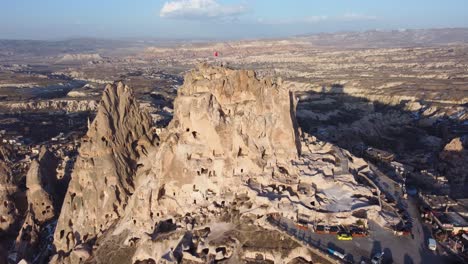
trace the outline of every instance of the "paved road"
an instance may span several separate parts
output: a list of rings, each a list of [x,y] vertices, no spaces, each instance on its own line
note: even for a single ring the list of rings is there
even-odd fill
[[[281,225],[297,238],[323,250],[330,248],[346,254],[348,262],[358,263],[363,260],[370,264],[370,258],[376,253],[384,251],[384,263],[419,264],[419,263],[430,264],[450,263],[451,258],[442,254],[440,249],[436,252],[430,251],[427,247],[427,240],[430,236],[430,229],[426,226],[422,225],[418,219],[418,211],[414,201],[408,201],[408,211],[413,218],[414,225],[413,229],[414,235],[414,239],[410,236],[400,237],[393,235],[392,231],[383,228],[374,223],[370,222],[370,236],[362,238],[355,238],[351,241],[341,241],[337,239],[335,235],[318,234],[308,231],[297,229],[293,221],[286,219],[281,219]]]
[[[412,230],[413,236],[409,236],[399,237],[394,235],[392,231],[381,227],[375,223],[370,222],[370,236],[362,238],[355,238],[351,241],[342,241],[337,239],[335,235],[316,234],[308,230],[297,229],[293,221],[283,218],[280,221],[279,226],[298,239],[325,252],[330,248],[347,255],[346,260],[352,263],[359,263],[363,261],[370,264],[370,258],[378,252],[384,252],[384,258],[383,263],[414,264],[422,263],[427,264],[454,263],[452,257],[446,255],[439,245],[437,252],[430,251],[427,247],[427,242],[431,235],[431,231],[429,227],[421,223],[416,203],[411,197],[409,200],[402,200],[402,189],[394,184],[396,183],[376,167],[372,165],[371,169],[377,174],[376,181],[382,190],[399,202],[403,202],[407,207],[407,212],[412,220],[413,226]],[[341,172],[347,171],[347,160],[341,152],[337,151],[340,161]]]

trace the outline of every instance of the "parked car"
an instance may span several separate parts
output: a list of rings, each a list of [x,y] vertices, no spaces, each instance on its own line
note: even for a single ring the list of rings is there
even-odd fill
[[[358,227],[354,226],[353,225],[350,229],[350,232],[353,237],[364,237],[368,236],[368,231],[363,228]]]
[[[337,239],[340,240],[352,240],[352,235],[348,233],[344,232],[341,232],[337,234]]]
[[[346,255],[347,254],[344,254],[331,248],[328,248],[328,252],[332,255],[333,255],[341,259],[345,259]]]
[[[332,234],[337,234],[340,230],[341,229],[337,226],[330,226],[329,233]]]
[[[319,234],[323,234],[328,233],[328,230],[326,230],[325,226],[321,225],[317,225],[315,228],[315,232]]]
[[[429,238],[428,241],[428,248],[433,251],[436,251],[437,249],[437,244],[435,239],[431,238]]]

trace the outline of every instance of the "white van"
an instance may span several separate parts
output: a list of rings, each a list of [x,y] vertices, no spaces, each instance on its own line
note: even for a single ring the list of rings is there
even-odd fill
[[[437,248],[436,240],[432,239],[434,238],[429,238],[428,241],[428,248],[433,251],[435,251]]]

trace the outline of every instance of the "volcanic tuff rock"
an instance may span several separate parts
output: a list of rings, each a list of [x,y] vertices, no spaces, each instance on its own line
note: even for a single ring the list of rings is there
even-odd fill
[[[81,148],[55,234],[55,244],[58,250],[72,250],[70,256],[57,254],[52,261],[59,263],[77,263],[73,256],[81,252],[85,242],[98,237],[91,256],[96,263],[115,261],[132,264],[139,261],[182,260],[205,263],[211,259],[244,259],[256,254],[244,247],[245,237],[235,234],[239,228],[253,228],[260,233],[276,235],[263,216],[270,214],[282,215],[295,220],[299,214],[312,219],[332,219],[336,217],[353,224],[357,219],[352,213],[364,209],[369,217],[382,223],[392,221],[391,216],[383,217],[371,189],[358,183],[350,171],[363,175],[372,174],[365,162],[336,147],[300,133],[295,119],[296,100],[280,79],[258,79],[254,71],[238,70],[200,65],[198,69],[186,74],[184,85],[179,88],[174,104],[174,116],[169,125],[158,133],[157,147],[150,135],[148,116],[140,112],[128,89],[121,83],[107,88],[96,117]],[[302,251],[300,244],[272,253],[266,240],[255,244],[255,250],[268,250],[272,260],[281,260]],[[255,226],[246,227],[246,223],[255,223]]]
[[[56,176],[56,170],[58,163],[58,161],[55,156],[44,147],[42,147],[38,158],[33,160],[26,176],[27,198],[30,211],[34,212],[35,218],[39,223],[43,223],[51,219],[55,216],[54,203],[53,197],[55,196]]]
[[[72,62],[74,62],[79,61],[77,62],[84,61],[101,60],[103,59],[100,55],[95,53],[96,54],[66,54],[58,60],[57,59],[57,63]]]
[[[43,145],[37,158],[32,161],[26,176],[26,187],[27,211],[25,207],[24,220],[11,250],[13,254],[9,257],[18,262],[22,259],[29,261],[35,259],[38,263],[47,257],[48,251],[46,242],[45,233],[52,233],[48,230],[56,218],[56,209],[60,199],[57,194],[57,176],[56,171],[58,164],[58,158]]]
[[[243,179],[256,175],[268,177],[288,177],[288,171],[292,172],[291,161],[299,156],[300,148],[295,119],[295,107],[292,94],[281,86],[281,82],[268,79],[262,80],[257,79],[253,71],[237,71],[224,68],[201,65],[198,70],[189,72],[185,77],[184,85],[180,87],[174,103],[175,107],[174,117],[167,129],[160,134],[161,139],[159,147],[149,152],[148,156],[140,159],[142,166],[137,173],[137,188],[130,200],[123,217],[117,226],[116,234],[128,229],[133,236],[141,236],[143,245],[150,238],[143,233],[151,233],[156,223],[168,217],[189,214],[201,207],[206,208],[216,202],[225,204],[219,196],[226,194],[226,203],[242,193]],[[148,248],[142,249],[158,258],[165,252],[165,246],[160,250],[155,250],[161,246],[148,244]]]
[[[36,254],[40,243],[41,243],[40,238],[40,228],[39,224],[36,220],[36,217],[31,207],[29,207],[27,213],[20,231],[16,239],[13,250],[16,254],[16,261],[20,261],[22,259],[27,259],[31,260],[34,254]]]
[[[468,151],[467,147],[463,143],[462,138],[458,137],[451,140],[444,148],[439,155],[440,159],[446,163],[446,172],[452,181],[460,183],[468,183],[467,171],[468,169]]]
[[[11,195],[17,191],[16,185],[14,185],[11,172],[8,166],[4,161],[0,159],[0,202],[1,200],[0,209],[0,233],[7,230],[14,224],[16,220],[17,212],[14,202],[11,198]]]
[[[251,216],[256,220],[269,213],[281,213],[289,217],[297,217],[297,209],[312,217],[323,217],[327,209],[331,217],[349,218],[350,223],[357,220],[351,215],[354,210],[362,209],[369,210],[371,217],[378,218],[379,207],[369,202],[373,195],[369,188],[358,185],[348,170],[360,171],[367,166],[364,162],[336,148],[319,143],[315,138],[301,140],[295,118],[295,98],[282,84],[282,80],[258,79],[253,71],[238,70],[202,65],[197,70],[187,73],[184,84],[178,91],[174,104],[174,117],[168,127],[161,132],[159,146],[149,149],[148,156],[139,158],[140,167],[136,173],[136,189],[116,226],[101,239],[97,255],[117,244],[132,248],[131,262],[177,258],[194,259],[203,262],[203,253],[190,254],[185,251],[204,252],[218,259],[229,258],[233,255],[247,256],[239,250],[239,237],[227,235],[224,239],[233,245],[189,241],[199,240],[194,234],[207,226],[222,233],[230,231],[233,225],[224,222]],[[228,248],[224,254],[219,254],[216,245]],[[165,235],[165,230],[177,227],[178,232]]]
[[[72,112],[91,111],[95,111],[98,105],[95,100],[75,100],[60,99],[56,100],[33,101],[29,102],[1,102],[0,106],[10,112],[14,112],[29,111],[38,110],[61,111]]]
[[[89,127],[87,134],[84,138],[72,174],[71,179],[54,235],[54,242],[58,251],[62,250],[67,251],[73,248],[76,244],[92,239],[105,230],[122,214],[128,199],[134,190],[134,181],[133,176],[137,166],[137,161],[141,154],[145,153],[145,148],[153,143],[153,139],[146,136],[150,134],[151,118],[145,111],[140,110],[138,104],[135,100],[132,90],[120,81],[111,85],[107,85],[97,111],[96,118]]]
[[[188,73],[175,101],[174,118],[165,132],[161,133],[161,144],[151,160],[149,166],[141,170],[140,185],[147,186],[143,182],[151,178],[158,180],[155,190],[160,190],[159,195],[155,195],[152,199],[160,199],[163,191],[167,195],[176,193],[181,204],[192,204],[204,197],[193,194],[193,190],[201,188],[198,192],[203,193],[212,188],[211,192],[218,193],[229,186],[228,182],[237,182],[241,175],[263,174],[267,175],[282,174],[290,164],[291,160],[298,157],[300,148],[295,121],[295,106],[291,103],[292,95],[278,83],[271,80],[258,80],[253,71],[236,71],[223,68],[214,68],[203,65],[198,70]],[[161,214],[181,213],[177,207],[169,206],[161,206]],[[147,178],[142,174],[153,175]]]
[[[203,159],[203,157],[212,159],[214,164],[207,164],[208,174],[212,173],[221,177],[231,177],[235,175],[264,172],[268,167],[273,168],[281,163],[298,157],[300,152],[300,146],[295,119],[295,105],[291,103],[294,99],[287,89],[281,87],[281,80],[276,83],[270,79],[258,80],[253,71],[234,71],[223,68],[213,68],[202,65],[199,70],[186,75],[184,84],[179,90],[179,94],[174,103],[175,107],[174,120],[168,128],[170,132],[180,135],[179,144],[184,146],[179,149],[187,155],[180,157],[178,152],[166,157],[171,160]],[[178,171],[182,169],[174,161],[171,168],[163,168],[163,170]],[[171,178],[181,182],[186,172],[175,176],[173,172]],[[198,166],[201,174],[203,169],[201,163],[187,162]]]

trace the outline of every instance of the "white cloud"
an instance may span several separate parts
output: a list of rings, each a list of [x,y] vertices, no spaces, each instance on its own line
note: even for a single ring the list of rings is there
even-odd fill
[[[173,0],[165,3],[160,11],[160,16],[164,18],[185,19],[191,19],[198,20],[218,18],[228,17],[230,18],[238,16],[247,12],[247,8],[242,5],[224,5],[217,2],[217,0]]]

